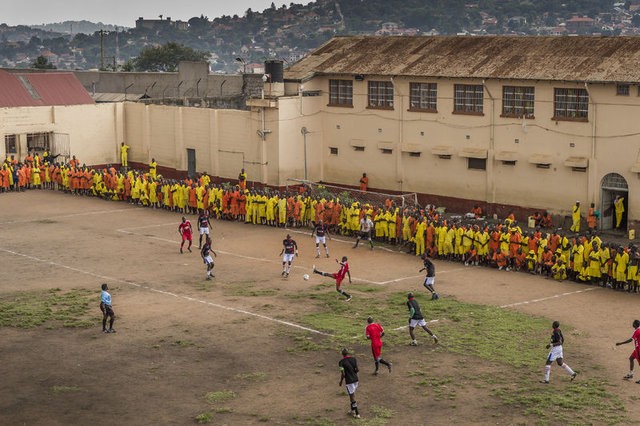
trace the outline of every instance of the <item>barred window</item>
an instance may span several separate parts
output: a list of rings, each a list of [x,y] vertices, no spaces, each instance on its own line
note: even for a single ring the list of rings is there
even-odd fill
[[[503,86],[503,97],[502,101],[503,105],[502,110],[502,116],[506,117],[529,118],[533,118],[534,114],[534,109],[535,87],[507,86]]]
[[[329,82],[329,105],[336,106],[353,106],[353,82],[350,80],[335,80],[331,79]]]
[[[617,84],[616,87],[616,95],[621,96],[629,96],[630,92],[630,85],[628,84]]]
[[[394,95],[393,84],[388,81],[368,81],[368,107],[371,108],[393,109],[393,101]]]
[[[14,135],[5,135],[5,153],[8,154],[17,154],[17,135],[13,134]]]
[[[483,85],[474,85],[454,84],[454,113],[472,114],[483,115]]]
[[[410,83],[410,110],[415,111],[437,112],[437,83]]]
[[[50,151],[50,145],[51,133],[28,133],[27,136],[27,147],[28,151]]]
[[[586,89],[554,88],[554,115],[553,119],[566,120],[587,121],[588,117],[588,108],[589,98]]]

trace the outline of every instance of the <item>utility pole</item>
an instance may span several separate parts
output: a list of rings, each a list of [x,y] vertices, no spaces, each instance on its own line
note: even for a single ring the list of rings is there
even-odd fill
[[[103,70],[104,68],[104,30],[101,29],[100,32],[100,69]]]

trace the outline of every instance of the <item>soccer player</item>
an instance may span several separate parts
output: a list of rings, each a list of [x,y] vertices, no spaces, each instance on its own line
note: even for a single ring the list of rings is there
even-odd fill
[[[183,216],[182,217],[182,221],[178,227],[178,231],[182,238],[180,249],[180,253],[183,254],[183,248],[185,241],[189,241],[188,247],[188,251],[191,252],[192,238],[192,227],[190,221]]]
[[[346,388],[350,401],[350,414],[355,418],[360,418],[360,415],[355,397],[355,393],[358,386],[358,373],[359,371],[356,358],[349,356],[349,351],[344,347],[341,352],[343,357],[338,363],[341,375],[339,386],[342,386],[343,381],[345,382]]]
[[[211,281],[211,278],[216,276],[213,274],[214,262],[211,256],[212,253],[214,257],[218,257],[216,253],[211,247],[212,241],[208,234],[205,239],[205,243],[201,249],[201,256],[207,268],[207,275],[206,279]]]
[[[411,346],[417,346],[417,341],[415,337],[414,330],[416,326],[420,326],[431,336],[436,344],[438,343],[438,337],[427,327],[426,322],[421,312],[418,302],[414,298],[414,294],[409,291],[408,296],[407,306],[409,310],[410,315],[409,322],[409,331],[411,339]]]
[[[105,282],[101,286],[101,299],[100,308],[103,314],[102,327],[103,333],[113,333],[117,332],[113,329],[113,324],[115,319],[115,315],[112,306],[111,296],[108,292],[108,286]],[[107,318],[111,319],[109,320],[109,329],[106,328]]]
[[[283,240],[283,248],[280,254],[283,258],[282,262],[283,270],[281,275],[286,278],[289,276],[294,255],[297,256],[299,255],[298,248],[296,241],[291,238],[290,234],[287,234],[286,239]]]
[[[201,248],[203,235],[209,236],[209,232],[211,225],[210,221],[209,216],[206,210],[201,210],[198,218],[199,232],[199,244],[198,248]]]
[[[425,253],[422,258],[423,258],[423,263],[424,267],[418,271],[421,272],[426,270],[426,276],[423,283],[426,289],[430,291],[432,295],[432,300],[438,300],[439,298],[438,294],[436,293],[434,288],[435,278],[435,266],[431,260],[429,259],[427,254]]]
[[[372,317],[370,315],[367,319],[368,326],[367,324],[365,331],[366,336],[371,342],[371,347],[374,360],[375,364],[375,368],[374,375],[378,375],[379,365],[380,364],[387,366],[390,373],[392,369],[392,363],[388,362],[383,359],[381,355],[381,351],[383,344],[381,339],[384,335],[384,331],[383,327],[379,324],[374,322]]]
[[[548,385],[550,376],[551,366],[554,361],[570,375],[573,382],[577,375],[567,364],[563,362],[563,347],[564,339],[560,328],[560,324],[557,320],[552,323],[553,331],[550,343],[546,345],[546,348],[551,350],[550,351],[546,361],[544,379],[540,382]]]
[[[323,244],[325,253],[327,258],[329,257],[329,253],[328,248],[326,244],[326,237],[330,237],[328,238],[331,239],[328,229],[327,224],[326,226],[321,218],[316,224],[311,234],[312,238],[315,234],[315,239],[316,251],[317,253],[316,258],[320,258],[320,250],[319,246],[321,242]]]
[[[633,341],[634,343],[634,349],[629,358],[630,364],[630,369],[628,374],[623,377],[626,380],[633,379],[634,375],[634,360],[637,360],[640,364],[640,320],[637,319],[633,321],[632,325],[634,329],[634,334],[633,332],[632,337],[627,340],[621,342],[617,342],[616,345],[617,346],[629,343]],[[640,380],[636,382],[636,383],[640,383]]]
[[[352,281],[349,269],[348,260],[346,256],[343,256],[341,262],[336,259],[336,263],[340,264],[340,270],[335,273],[329,273],[320,271],[316,269],[315,265],[313,265],[313,273],[328,277],[334,278],[336,282],[336,291],[344,296],[345,296],[347,302],[351,300],[352,296],[348,293],[341,289],[342,282],[347,275],[349,279],[349,283],[352,283]]]
[[[352,248],[357,248],[358,244],[361,239],[365,239],[369,241],[370,247],[372,251],[374,247],[371,237],[371,231],[373,227],[373,223],[370,218],[370,214],[366,214],[360,221],[360,231],[357,237],[355,244]]]

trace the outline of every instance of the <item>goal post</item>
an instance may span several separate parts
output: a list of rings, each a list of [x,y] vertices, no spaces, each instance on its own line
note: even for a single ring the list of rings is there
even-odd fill
[[[326,199],[333,198],[339,198],[343,204],[350,204],[357,201],[360,205],[368,204],[375,207],[380,206],[384,206],[388,199],[398,207],[402,208],[419,206],[417,194],[415,193],[396,194],[370,191],[362,191],[357,189],[299,179],[291,178],[287,180],[287,191],[292,191],[295,187],[298,191],[302,188],[312,196]]]

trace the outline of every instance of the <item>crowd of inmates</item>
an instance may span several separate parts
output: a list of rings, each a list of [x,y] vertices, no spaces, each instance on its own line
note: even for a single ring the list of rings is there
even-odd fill
[[[314,196],[303,190],[283,192],[267,188],[247,189],[246,173],[241,172],[237,184],[215,182],[205,173],[193,179],[166,179],[156,173],[157,163],[153,160],[148,170],[143,171],[113,166],[97,169],[86,167],[74,156],[66,163],[58,163],[45,151],[42,156],[30,153],[22,162],[12,156],[5,159],[0,170],[0,188],[2,192],[32,189],[49,189],[77,195],[84,195],[188,214],[208,211],[211,218],[278,227],[310,227],[322,221],[332,233],[355,237],[361,230],[361,225],[369,219],[373,222],[372,238],[376,241],[402,247],[412,254],[463,263],[468,266],[484,266],[506,271],[519,271],[543,276],[560,281],[569,280],[638,293],[640,250],[632,244],[626,246],[602,241],[592,224],[582,233],[573,225],[570,232],[554,228],[549,213],[534,214],[535,228],[522,230],[512,214],[500,222],[491,223],[484,220],[481,209],[477,206],[464,216],[445,216],[433,206],[421,207],[400,207],[388,198],[382,205],[353,202],[343,204],[339,198]]]

